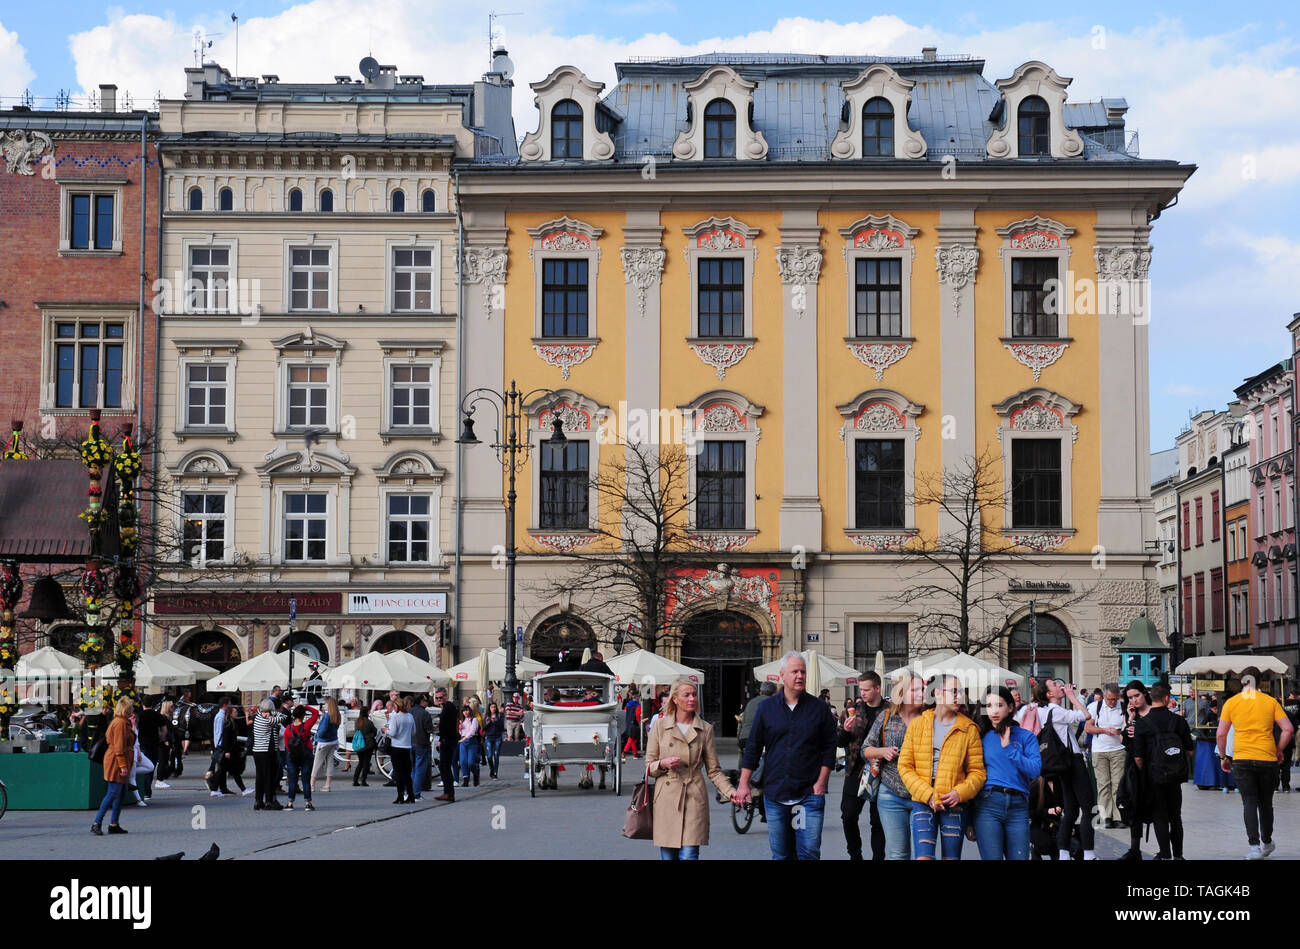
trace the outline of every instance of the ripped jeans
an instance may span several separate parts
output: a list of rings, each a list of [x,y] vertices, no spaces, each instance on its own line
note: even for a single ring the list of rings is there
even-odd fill
[[[913,848],[913,859],[934,858],[936,854],[936,836],[942,840],[942,860],[960,860],[963,838],[963,804],[937,812],[927,805],[913,801],[911,820]]]

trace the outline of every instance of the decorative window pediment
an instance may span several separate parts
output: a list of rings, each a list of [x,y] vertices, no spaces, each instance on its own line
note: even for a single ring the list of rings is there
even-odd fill
[[[884,389],[874,389],[863,393],[850,402],[836,407],[845,420],[840,430],[840,438],[843,442],[852,433],[878,434],[883,433],[910,433],[914,442],[920,436],[920,430],[915,421],[924,412],[925,406],[911,402],[897,392]]]
[[[735,160],[760,160],[768,156],[769,146],[763,134],[751,127],[750,108],[757,84],[742,78],[730,67],[719,65],[711,68],[695,80],[685,83],[683,87],[688,96],[690,121],[687,128],[678,134],[673,146],[673,156],[680,160],[702,160],[705,156],[705,110],[713,100],[722,99],[730,103],[735,113]]]
[[[1002,127],[994,130],[987,143],[987,157],[998,159],[1014,159],[1019,157],[1018,123],[1021,103],[1024,99],[1035,96],[1039,97],[1047,104],[1050,114],[1050,157],[1055,158],[1078,158],[1084,154],[1084,143],[1078,132],[1065,126],[1064,115],[1066,89],[1073,79],[1060,77],[1052,68],[1039,61],[1030,61],[1020,65],[1008,79],[997,80],[996,84],[1001,92]]]
[[[604,233],[602,229],[578,220],[570,218],[566,215],[526,230],[535,241],[530,250],[530,255],[535,257],[537,253],[578,253],[595,252],[598,258],[601,253],[596,240]]]
[[[409,484],[415,482],[423,483],[440,482],[444,479],[446,472],[424,452],[406,450],[394,454],[382,464],[372,468],[377,480],[382,484],[391,481],[405,481]]]
[[[571,389],[559,389],[541,396],[525,406],[525,413],[531,421],[530,428],[549,437],[554,416],[557,412],[563,422],[563,428],[566,433],[595,433],[609,413],[608,408]]]
[[[529,85],[535,93],[535,102],[539,111],[539,125],[537,130],[526,135],[520,147],[520,159],[526,162],[538,162],[555,160],[551,154],[552,138],[552,117],[555,106],[569,99],[582,108],[582,161],[611,161],[615,151],[612,139],[608,133],[597,129],[596,118],[599,97],[605,84],[592,81],[576,67],[566,65],[557,68],[544,80]]]
[[[854,79],[841,85],[845,99],[848,117],[847,127],[839,132],[831,144],[832,157],[838,159],[863,159],[862,136],[863,110],[867,103],[876,98],[885,99],[893,109],[894,142],[893,159],[919,159],[925,156],[927,148],[924,138],[909,127],[907,119],[914,82],[903,79],[888,65],[880,63],[869,67]]]
[[[222,479],[233,481],[238,477],[240,470],[238,466],[233,465],[223,453],[210,449],[197,449],[187,454],[174,465],[170,465],[167,470],[173,479]]]
[[[741,394],[725,390],[713,390],[678,408],[683,414],[685,431],[698,435],[753,434],[756,441],[762,436],[756,421],[764,411],[764,406],[753,403]]]
[[[302,331],[274,340],[272,344],[280,353],[306,354],[308,358],[318,351],[327,354],[341,353],[347,346],[346,342],[324,334],[316,333],[309,327]]]
[[[1013,432],[1065,432],[1071,434],[1071,440],[1077,440],[1078,430],[1071,420],[1082,407],[1063,396],[1041,387],[1035,387],[1022,391],[995,405],[994,410],[1003,418],[1002,427]]]
[[[255,470],[263,480],[278,477],[298,477],[308,481],[314,478],[341,478],[349,480],[356,474],[356,469],[352,466],[348,454],[326,445],[319,445],[310,449],[296,448],[281,445],[267,454],[263,463],[256,466]]]

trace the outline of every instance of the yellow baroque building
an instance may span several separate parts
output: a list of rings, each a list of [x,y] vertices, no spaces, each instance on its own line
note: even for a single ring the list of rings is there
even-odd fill
[[[705,712],[730,732],[753,666],[792,648],[812,648],[864,670],[882,653],[889,669],[962,643],[1016,672],[1029,671],[1032,626],[1038,672],[1093,686],[1116,675],[1114,642],[1143,611],[1157,618],[1148,469],[1147,288],[1151,225],[1194,169],[1172,161],[1141,160],[1127,148],[1124,100],[1068,103],[1068,80],[1036,61],[991,84],[979,59],[925,53],[915,58],[734,55],[621,63],[611,92],[567,65],[534,84],[539,125],[521,141],[519,160],[464,163],[457,174],[462,221],[462,393],[479,386],[543,391],[527,402],[531,458],[519,471],[515,541],[520,551],[516,622],[529,655],[549,662],[561,647],[617,649],[637,636],[612,638],[606,591],[572,584],[574,551],[619,553],[615,510],[602,504],[591,480],[629,455],[628,441],[688,445],[680,495],[692,566],[671,605],[676,615],[658,650],[706,670]],[[461,450],[459,640],[462,650],[495,644],[502,630],[504,484],[500,462],[482,446]],[[959,550],[961,473],[975,469],[982,480],[982,549],[1004,552],[975,575],[969,596],[947,597],[916,551]],[[967,641],[947,618],[964,598],[971,611]],[[561,450],[543,446],[558,416],[568,441]]]

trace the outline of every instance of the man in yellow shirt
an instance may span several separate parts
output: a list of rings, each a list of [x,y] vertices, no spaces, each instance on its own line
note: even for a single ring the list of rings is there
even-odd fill
[[[1280,703],[1258,688],[1260,673],[1257,667],[1246,667],[1240,674],[1242,691],[1226,701],[1221,712],[1217,735],[1217,742],[1224,772],[1231,770],[1242,800],[1246,828],[1250,847],[1245,859],[1252,860],[1266,858],[1276,849],[1272,837],[1274,819],[1272,797],[1277,785],[1279,763],[1283,758],[1283,749],[1290,743],[1295,730]],[[1234,731],[1233,758],[1226,757],[1226,743],[1230,726]],[[1280,737],[1274,741],[1274,723],[1280,728]]]

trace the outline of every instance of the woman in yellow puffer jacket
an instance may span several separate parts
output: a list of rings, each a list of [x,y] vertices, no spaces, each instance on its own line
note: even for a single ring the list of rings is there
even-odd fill
[[[986,777],[979,729],[973,721],[958,712],[962,689],[957,677],[947,675],[931,682],[935,689],[935,707],[917,716],[909,726],[897,762],[899,774],[912,796],[912,827],[914,860],[931,860],[935,858],[937,841],[942,840],[942,859],[960,859],[963,835],[963,805],[974,799],[985,783]]]

